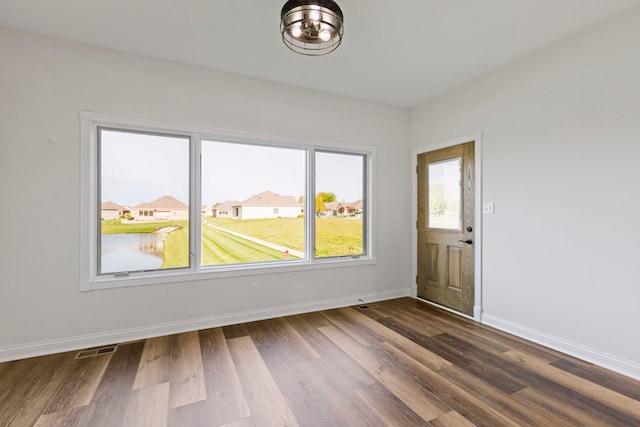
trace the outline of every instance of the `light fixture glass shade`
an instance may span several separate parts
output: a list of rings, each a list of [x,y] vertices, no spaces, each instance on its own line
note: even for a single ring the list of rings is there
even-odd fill
[[[313,56],[322,55],[332,52],[341,44],[344,30],[343,23],[344,19],[341,9],[333,0],[288,0],[281,10],[281,22],[280,26],[283,43],[290,49],[300,54]]]

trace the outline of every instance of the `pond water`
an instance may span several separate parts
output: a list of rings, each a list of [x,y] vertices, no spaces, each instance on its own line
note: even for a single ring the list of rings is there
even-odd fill
[[[101,273],[109,273],[159,269],[163,260],[163,241],[167,234],[165,233],[129,233],[125,234],[105,234],[101,236]]]

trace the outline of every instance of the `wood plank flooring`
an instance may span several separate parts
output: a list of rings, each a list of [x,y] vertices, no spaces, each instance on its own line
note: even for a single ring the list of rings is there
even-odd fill
[[[78,360],[75,352],[0,363],[0,426],[148,426],[153,427],[176,426],[195,427],[300,426],[640,426],[640,382],[462,318],[407,297],[371,304],[367,308],[349,307],[119,344],[116,352]]]

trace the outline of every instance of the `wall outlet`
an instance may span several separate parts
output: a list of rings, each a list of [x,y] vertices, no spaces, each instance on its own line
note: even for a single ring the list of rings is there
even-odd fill
[[[379,272],[379,279],[383,279],[382,280],[386,278],[386,270],[384,269],[380,269]]]
[[[258,293],[258,282],[251,282],[250,287],[250,294],[253,295],[257,295]]]

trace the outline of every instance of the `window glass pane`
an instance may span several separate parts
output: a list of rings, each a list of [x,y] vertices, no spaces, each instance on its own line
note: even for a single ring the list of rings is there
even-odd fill
[[[201,234],[202,266],[301,259],[305,257],[304,204],[306,168],[306,150],[294,149],[203,140],[201,166],[202,221]]]
[[[445,229],[452,230],[460,230],[462,217],[461,212],[461,159],[457,158],[435,163],[429,163],[428,168],[429,218],[429,228]]]
[[[316,193],[315,200],[315,257],[351,256],[364,254],[365,243],[364,222],[364,196],[365,156],[358,154],[349,154],[317,151],[315,157],[315,167],[316,171],[315,182]]]
[[[99,165],[98,184],[100,218],[98,256],[98,274],[141,271],[171,268],[189,267],[189,137],[132,132],[102,128],[98,128]]]

